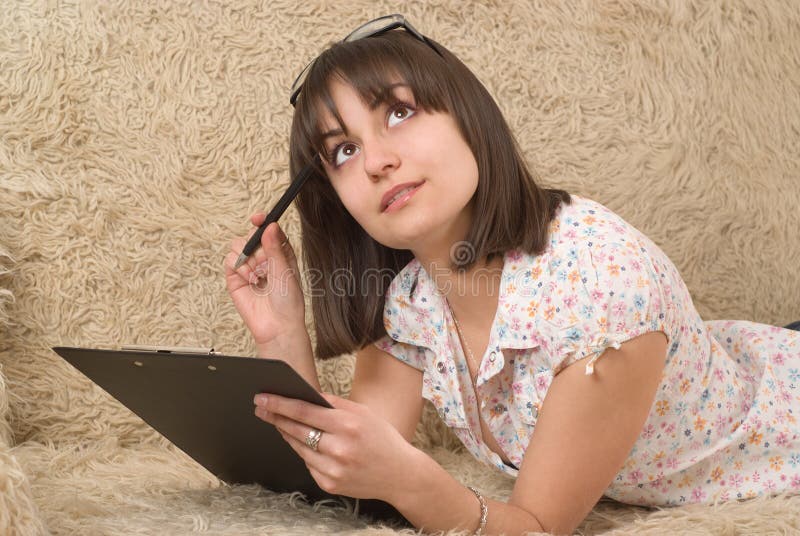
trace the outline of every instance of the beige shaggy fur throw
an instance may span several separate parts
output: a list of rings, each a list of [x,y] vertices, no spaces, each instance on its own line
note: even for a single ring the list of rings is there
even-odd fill
[[[413,530],[365,522],[341,505],[307,505],[300,497],[275,494],[254,486],[225,486],[51,352],[50,346],[125,343],[212,346],[227,353],[253,355],[254,349],[224,290],[222,260],[231,238],[248,230],[247,215],[270,207],[288,183],[289,86],[300,69],[327,44],[374,16],[401,11],[422,31],[451,48],[477,73],[500,103],[526,155],[543,182],[603,202],[659,243],[680,269],[704,319],[745,319],[781,325],[800,318],[800,4],[795,0],[434,0],[422,2],[290,0],[5,0],[0,8],[0,453],[0,534],[126,535],[131,534],[406,534]],[[601,502],[579,530],[585,534],[800,534],[800,497],[776,497],[738,503],[653,510]],[[514,483],[471,460],[429,411],[416,440],[458,478],[498,498],[507,497]],[[320,367],[323,384],[337,393],[348,392],[353,358],[345,355]],[[292,208],[282,223],[297,245],[298,217]]]

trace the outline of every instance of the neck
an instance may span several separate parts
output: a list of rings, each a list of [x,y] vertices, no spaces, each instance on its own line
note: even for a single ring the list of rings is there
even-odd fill
[[[477,261],[467,270],[458,270],[451,267],[449,257],[445,259],[418,259],[425,268],[440,294],[447,299],[449,305],[461,323],[466,325],[483,324],[487,321],[491,323],[497,308],[504,259],[500,256],[489,262],[485,258]]]

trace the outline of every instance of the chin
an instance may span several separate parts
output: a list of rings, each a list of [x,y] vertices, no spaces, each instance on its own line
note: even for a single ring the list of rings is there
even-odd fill
[[[360,222],[362,228],[377,242],[387,247],[394,249],[407,249],[402,245],[415,238],[413,237],[418,233],[411,231],[410,227],[416,227],[412,219],[412,226],[403,218],[398,221],[393,221],[393,219],[386,219],[381,217],[369,222],[368,227]]]
[[[419,237],[410,236],[397,237],[399,236],[386,236],[384,233],[381,237],[370,233],[370,236],[377,242],[387,248],[398,250],[409,250],[418,248],[420,243]]]
[[[399,241],[397,239],[393,240],[375,240],[382,245],[388,248],[396,250],[410,250],[417,247],[419,245],[412,242],[406,241]]]

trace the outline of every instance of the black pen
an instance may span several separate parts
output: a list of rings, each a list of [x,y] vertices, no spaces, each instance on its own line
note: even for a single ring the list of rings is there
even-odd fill
[[[234,270],[239,268],[247,259],[260,245],[261,238],[265,229],[269,224],[278,220],[288,207],[291,202],[295,198],[306,181],[315,173],[315,169],[320,163],[320,158],[318,153],[311,162],[303,168],[295,178],[259,227],[244,247],[234,266]]]

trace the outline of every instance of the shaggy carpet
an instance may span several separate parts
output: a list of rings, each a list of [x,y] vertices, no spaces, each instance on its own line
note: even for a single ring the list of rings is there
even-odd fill
[[[248,231],[247,215],[271,206],[288,183],[289,86],[300,69],[326,45],[369,18],[402,10],[419,30],[449,47],[472,68],[498,100],[541,182],[601,201],[650,236],[676,262],[704,319],[738,318],[782,325],[800,318],[800,242],[800,8],[795,0],[585,0],[581,1],[439,0],[398,4],[390,1],[186,0],[12,0],[0,8],[0,534],[399,534],[412,530],[366,522],[342,505],[308,505],[296,496],[275,494],[252,486],[225,486],[48,350],[53,345],[100,346],[115,342],[212,346],[227,353],[253,355],[254,349],[225,292],[221,262],[232,237]],[[579,529],[583,534],[800,534],[800,497],[780,497],[737,503],[652,510],[602,502]],[[473,462],[429,410],[416,440],[458,478],[502,499],[514,483]],[[320,367],[325,387],[346,394],[353,364],[349,355]],[[292,208],[282,221],[296,244],[299,219]]]

